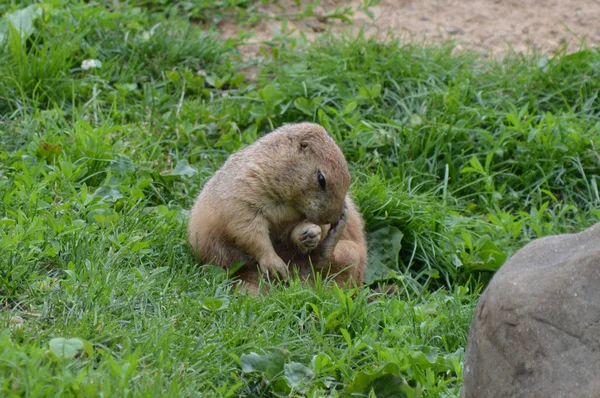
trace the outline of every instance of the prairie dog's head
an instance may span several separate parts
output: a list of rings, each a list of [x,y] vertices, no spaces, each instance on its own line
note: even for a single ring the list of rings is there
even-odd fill
[[[286,189],[287,201],[309,221],[318,224],[329,224],[337,222],[341,218],[344,208],[345,199],[351,183],[351,178],[344,155],[334,141],[320,125],[312,123],[288,124],[277,130],[278,134],[287,134],[288,149],[291,153],[290,160],[285,168],[286,180],[290,181],[284,185],[294,189]]]

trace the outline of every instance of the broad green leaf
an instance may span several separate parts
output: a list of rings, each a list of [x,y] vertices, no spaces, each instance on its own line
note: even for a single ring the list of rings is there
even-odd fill
[[[304,383],[310,380],[314,375],[314,374],[309,368],[304,365],[300,363],[295,362],[291,362],[284,365],[284,378],[287,382],[290,387],[295,388]]]
[[[211,276],[225,277],[227,274],[227,272],[223,267],[210,264],[207,264],[200,267]]]
[[[386,374],[374,380],[369,387],[369,391],[374,391],[376,398],[397,398],[408,397],[407,393],[405,392],[405,388],[408,387],[404,379],[401,377],[390,374]]]
[[[97,189],[92,196],[101,198],[102,199],[100,200],[113,202],[124,197],[119,191],[119,190],[112,187],[106,186],[104,186]]]
[[[135,171],[135,167],[132,160],[128,157],[119,153],[112,162],[110,167],[121,175],[126,173]]]
[[[0,20],[0,46],[4,43],[8,36],[9,28],[11,24],[15,31],[19,33],[20,37],[24,39],[30,36],[35,30],[33,24],[34,20],[41,16],[42,10],[36,5],[31,5],[27,7],[4,15]]]
[[[417,114],[412,114],[410,118],[410,123],[412,127],[418,127],[422,125],[423,123],[422,118]]]
[[[213,297],[209,297],[204,299],[202,304],[203,308],[204,308],[211,311],[215,311],[227,308],[229,303],[229,300],[225,298],[218,299]]]
[[[349,102],[344,109],[343,112],[344,115],[348,114],[352,112],[356,109],[357,105],[357,102],[355,101],[351,101],[353,102]]]
[[[235,275],[238,271],[242,269],[246,263],[247,262],[243,260],[239,260],[241,261],[234,262],[230,267],[228,270],[228,273],[230,277]]]
[[[389,362],[378,370],[371,372],[361,372],[357,373],[352,382],[346,387],[345,392],[350,394],[355,393],[360,393],[367,394],[371,391],[374,391],[376,397],[408,397],[405,389],[406,383],[404,379],[399,376],[400,372],[399,366],[395,363]]]
[[[167,175],[178,176],[184,176],[191,177],[197,174],[197,170],[196,170],[190,166],[189,162],[185,159],[180,159],[182,160],[179,160],[174,170]]]
[[[438,358],[438,352],[435,348],[424,346],[419,351],[415,351],[411,353],[411,357],[414,362],[424,368],[428,367],[432,367],[437,362]]]
[[[255,372],[262,373],[268,380],[272,380],[284,371],[285,358],[282,352],[278,350],[276,350],[266,355],[259,355],[253,352],[249,354],[242,355],[240,359],[243,373],[248,373]]]
[[[315,374],[320,374],[321,370],[331,365],[332,363],[331,358],[326,354],[321,353],[316,355],[312,357],[311,363],[312,369]]]
[[[59,358],[72,358],[84,349],[84,341],[78,338],[72,338],[68,339],[62,338],[52,338],[49,343],[50,350]]]
[[[398,257],[402,244],[403,234],[398,228],[391,226],[387,226],[373,232],[369,236],[369,263],[365,275],[365,283],[371,283],[375,281],[386,280],[392,278],[395,272],[399,270],[399,261]]]
[[[308,116],[312,116],[314,111],[311,107],[311,102],[308,98],[299,97],[294,100],[294,104],[296,108]]]

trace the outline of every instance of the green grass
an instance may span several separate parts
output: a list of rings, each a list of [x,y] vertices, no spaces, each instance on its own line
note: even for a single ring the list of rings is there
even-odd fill
[[[255,1],[195,2],[192,8],[174,7],[163,1],[88,2],[53,0],[26,12],[33,25],[20,33],[6,23],[8,16],[35,2],[18,0],[0,7],[0,323],[0,396],[348,396],[373,390],[378,398],[400,389],[409,397],[457,396],[461,385],[464,349],[474,304],[494,270],[525,243],[539,236],[580,230],[600,220],[598,183],[600,179],[600,50],[591,48],[553,58],[513,56],[499,63],[453,52],[451,45],[436,48],[356,38],[324,36],[310,46],[284,35],[276,38],[261,63],[239,57],[235,41],[222,41],[211,26],[222,17],[248,21],[258,17]],[[325,282],[312,289],[296,284],[262,297],[248,297],[233,293],[231,283],[217,268],[195,264],[184,237],[187,212],[203,183],[231,153],[285,122],[316,121],[325,126],[345,151],[354,179],[352,192],[364,215],[370,244],[369,282],[387,281],[399,284],[400,292],[383,296],[364,290],[344,292]],[[100,59],[102,68],[85,70],[80,67],[85,59]],[[256,81],[244,75],[250,67],[259,71]]]

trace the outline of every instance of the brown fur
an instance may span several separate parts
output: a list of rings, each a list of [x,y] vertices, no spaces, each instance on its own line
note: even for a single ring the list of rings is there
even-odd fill
[[[205,185],[192,208],[188,228],[189,241],[199,261],[222,266],[227,269],[240,260],[246,262],[237,275],[252,290],[258,289],[259,279],[258,268],[272,280],[276,274],[285,280],[289,275],[288,263],[295,264],[301,277],[311,280],[313,269],[332,274],[337,283],[352,281],[362,285],[367,253],[362,218],[348,194],[351,179],[343,153],[322,127],[312,122],[286,125],[266,135],[251,145],[233,154]],[[325,178],[326,188],[321,187],[318,180],[319,170]]]

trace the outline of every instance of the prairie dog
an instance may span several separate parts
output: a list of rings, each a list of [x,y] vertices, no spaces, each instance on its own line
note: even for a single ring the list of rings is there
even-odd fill
[[[282,126],[241,150],[232,154],[223,165],[207,182],[196,199],[190,213],[188,228],[188,239],[199,262],[219,265],[227,269],[241,261],[245,263],[238,275],[252,290],[258,287],[259,276],[257,265],[265,276],[287,279],[289,274],[288,263],[296,264],[301,275],[310,277],[312,265],[316,271],[325,270],[337,275],[334,280],[342,283],[351,279],[361,285],[367,260],[367,252],[362,218],[348,194],[351,178],[344,155],[322,126],[312,123],[299,123]]]

